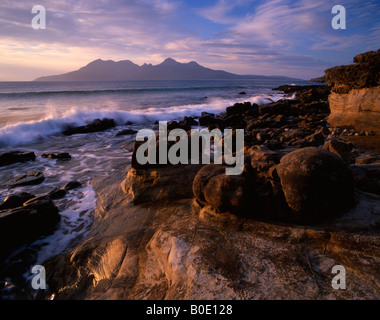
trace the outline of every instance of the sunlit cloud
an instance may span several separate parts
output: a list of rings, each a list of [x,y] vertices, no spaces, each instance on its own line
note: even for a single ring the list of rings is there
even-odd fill
[[[181,0],[104,0],[100,1],[82,0],[40,0],[39,4],[44,5],[47,11],[47,30],[34,30],[31,26],[31,8],[36,4],[34,0],[15,1],[11,0],[2,0],[0,4],[0,35],[2,40],[0,44],[0,79],[31,80],[39,76],[75,70],[95,59],[130,60],[138,64],[148,63],[157,64],[169,56],[181,62],[194,60],[208,67],[243,74],[276,74],[307,78],[322,74],[325,68],[341,63],[350,63],[354,55],[361,52],[378,49],[380,41],[380,4],[374,0],[362,2],[351,0],[341,0],[347,11],[347,30],[336,31],[331,28],[331,2],[326,0],[272,0],[268,1],[226,0],[185,1]]]

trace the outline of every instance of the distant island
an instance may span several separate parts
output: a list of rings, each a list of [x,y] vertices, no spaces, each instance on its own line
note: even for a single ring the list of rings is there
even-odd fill
[[[40,77],[33,81],[107,81],[130,80],[179,80],[222,79],[232,79],[269,78],[268,76],[254,75],[239,75],[220,70],[215,70],[201,66],[197,62],[193,61],[186,63],[180,63],[170,58],[168,58],[158,65],[144,64],[140,66],[128,60],[124,60],[116,62],[111,60],[104,60],[98,59],[75,71],[69,72],[64,74]],[[281,76],[271,76],[270,78],[276,78],[286,80],[291,80],[292,78]]]

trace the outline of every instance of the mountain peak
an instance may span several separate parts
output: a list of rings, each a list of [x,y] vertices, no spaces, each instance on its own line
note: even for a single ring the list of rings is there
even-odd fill
[[[163,64],[167,64],[165,65],[172,64],[177,64],[179,63],[175,60],[169,57],[170,58],[166,58],[162,63]]]

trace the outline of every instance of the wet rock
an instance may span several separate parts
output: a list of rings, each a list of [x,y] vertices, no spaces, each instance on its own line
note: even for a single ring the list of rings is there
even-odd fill
[[[295,151],[283,157],[277,167],[277,172],[281,182],[286,201],[291,210],[290,214],[294,221],[302,223],[313,223],[345,213],[352,206],[354,201],[352,176],[346,165],[340,157],[328,151],[314,147],[310,147]]]
[[[47,194],[50,198],[54,200],[62,198],[66,195],[66,190],[62,188],[60,189],[56,188],[54,189]]]
[[[29,171],[25,174],[12,179],[8,184],[9,187],[15,187],[32,185],[36,185],[42,183],[45,179],[45,178],[41,172],[33,170]]]
[[[105,118],[106,119],[97,119],[90,123],[90,124],[83,126],[76,127],[72,127],[67,129],[63,132],[64,135],[68,135],[81,134],[98,132],[107,130],[116,126],[116,125],[113,119],[109,119]]]
[[[71,181],[67,183],[63,186],[63,188],[62,189],[66,191],[67,191],[81,187],[83,185],[79,182],[77,181]]]
[[[23,244],[29,243],[44,235],[48,235],[54,231],[60,218],[57,207],[53,203],[49,197],[44,196],[42,197],[33,198],[23,203],[23,206],[7,210],[0,211],[0,241],[2,244],[0,247],[0,256],[3,258],[13,250]]]
[[[15,163],[29,161],[34,161],[36,157],[34,153],[35,152],[33,152],[12,151],[0,154],[0,166],[4,166],[9,165]]]
[[[33,198],[35,198],[35,196],[26,192],[22,192],[20,193],[19,193],[7,196],[4,200],[0,205],[0,210],[11,209],[22,206],[25,202]]]
[[[120,136],[129,135],[136,134],[137,132],[136,130],[130,129],[126,129],[119,131],[116,135],[116,136]]]
[[[41,157],[45,158],[54,159],[63,160],[67,160],[71,159],[71,155],[70,154],[65,152],[66,153],[43,153],[42,152]]]
[[[227,116],[236,115],[241,115],[249,111],[258,107],[255,103],[253,106],[250,102],[245,102],[243,103],[237,103],[232,106],[226,108],[226,110]]]

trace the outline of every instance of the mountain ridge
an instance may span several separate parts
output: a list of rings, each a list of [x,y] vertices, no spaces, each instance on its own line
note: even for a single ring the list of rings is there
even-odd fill
[[[129,60],[122,60],[118,61],[97,59],[80,68],[77,70],[58,75],[45,76],[37,78],[32,81],[107,81],[130,80],[203,80],[234,79],[245,79],[261,77],[265,78],[272,77],[277,77],[283,79],[295,79],[290,77],[278,76],[246,75],[239,75],[222,70],[215,70],[202,66],[195,61],[191,61],[186,63],[181,63],[171,58],[167,58],[158,65],[154,65],[145,63],[140,66]]]

